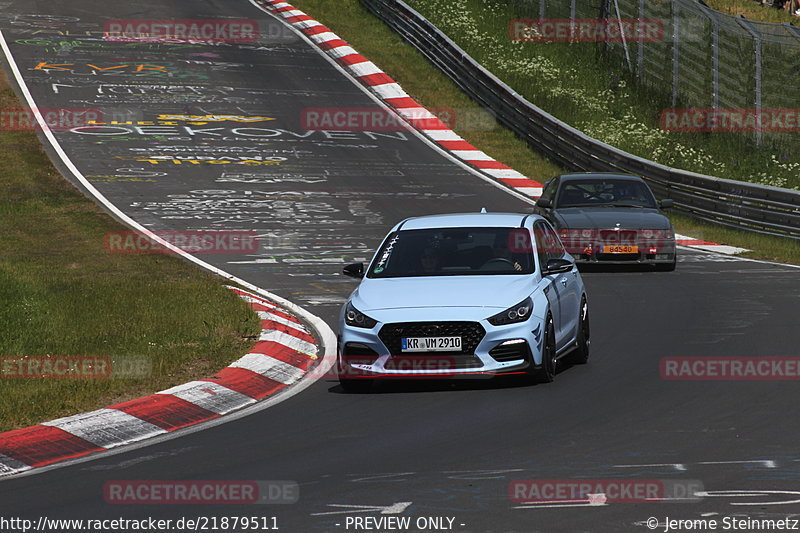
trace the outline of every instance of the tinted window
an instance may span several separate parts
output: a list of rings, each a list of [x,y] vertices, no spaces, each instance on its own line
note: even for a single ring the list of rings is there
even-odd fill
[[[555,231],[547,224],[543,222],[539,222],[535,226],[534,230],[536,243],[536,252],[541,266],[545,265],[549,259],[562,258],[566,252]]]
[[[656,208],[655,200],[651,192],[644,182],[635,180],[587,178],[580,180],[572,180],[562,181],[557,200],[557,208],[605,205],[623,207],[641,207]]]
[[[522,228],[438,228],[440,229],[407,230],[394,233],[385,241],[366,274],[370,278],[459,275],[506,274],[529,274],[534,272],[529,232]]]

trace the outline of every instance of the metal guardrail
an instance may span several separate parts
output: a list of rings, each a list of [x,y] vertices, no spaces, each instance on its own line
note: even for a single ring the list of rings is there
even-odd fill
[[[647,180],[658,197],[674,199],[676,208],[699,218],[751,231],[800,239],[800,192],[796,191],[714,177],[672,168],[628,153],[591,138],[529,102],[479,64],[435,26],[401,0],[360,0],[366,7],[401,35],[444,72],[470,96],[492,112],[502,124],[508,127],[535,149],[567,169],[583,171],[612,171],[638,174]]]

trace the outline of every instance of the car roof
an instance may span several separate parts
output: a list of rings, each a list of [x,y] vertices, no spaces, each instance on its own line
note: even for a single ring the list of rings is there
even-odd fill
[[[614,179],[626,179],[632,181],[638,181],[640,182],[645,181],[640,177],[635,175],[618,173],[609,173],[587,172],[582,173],[576,173],[562,174],[558,176],[562,182],[590,178],[596,178],[601,179],[605,178]]]
[[[395,231],[402,226],[402,230],[466,227],[520,227],[527,216],[536,219],[542,218],[537,215],[517,213],[454,213],[410,218],[397,225],[394,229]]]

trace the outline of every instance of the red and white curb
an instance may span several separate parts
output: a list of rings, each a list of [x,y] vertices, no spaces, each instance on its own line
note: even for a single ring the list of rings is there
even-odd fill
[[[63,418],[0,434],[0,476],[12,475],[39,467],[140,441],[220,417],[269,397],[297,382],[314,366],[318,351],[318,342],[301,321],[285,308],[255,294],[233,287],[228,288],[248,302],[261,318],[262,330],[258,341],[250,353],[210,377],[182,384],[154,394],[89,412]]]
[[[376,96],[389,106],[415,128],[455,157],[523,194],[535,198],[541,195],[542,185],[511,168],[495,160],[459,136],[433,114],[408,95],[399,84],[370,61],[361,55],[327,27],[285,1],[279,0],[250,0],[255,4],[264,8],[283,19],[305,35],[349,73],[369,87]]]
[[[678,234],[675,234],[676,244],[690,248],[729,255],[734,255],[749,251],[748,249],[715,243]]]

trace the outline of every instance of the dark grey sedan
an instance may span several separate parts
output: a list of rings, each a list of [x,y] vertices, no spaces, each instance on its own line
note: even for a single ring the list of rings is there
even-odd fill
[[[666,199],[658,201],[642,178],[631,175],[607,173],[576,173],[559,175],[546,182],[542,195],[537,202],[536,211],[547,219],[555,226],[566,249],[580,263],[634,264],[653,264],[659,270],[671,271],[675,269],[676,253],[674,230],[669,220],[660,210],[672,206],[672,200]]]

